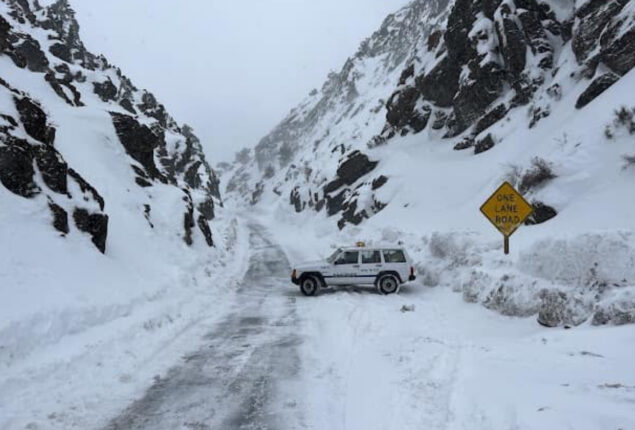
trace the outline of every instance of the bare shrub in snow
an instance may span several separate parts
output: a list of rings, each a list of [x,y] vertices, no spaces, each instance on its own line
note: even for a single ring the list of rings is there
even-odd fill
[[[626,154],[622,156],[625,162],[623,169],[627,169],[630,167],[634,167],[635,165],[635,154]]]
[[[540,296],[541,301],[537,320],[542,325],[549,327],[556,327],[561,326],[570,327],[577,326],[585,322],[591,315],[593,308],[593,304],[592,300],[579,294],[557,290],[550,290],[546,289],[541,291]]]
[[[510,316],[525,317],[535,315],[538,311],[539,301],[536,294],[535,283],[528,285],[520,279],[512,275],[503,275],[499,280],[490,285],[490,289],[487,294],[482,300],[485,307],[489,309],[497,311],[504,315]]]
[[[615,117],[612,123],[606,126],[605,131],[605,136],[609,139],[614,139],[618,135],[623,135],[627,133],[630,135],[635,134],[635,107],[630,109],[625,106],[623,106],[615,111]]]
[[[535,157],[532,161],[531,167],[525,171],[520,179],[518,186],[519,190],[522,194],[535,189],[543,185],[547,182],[557,177],[553,171],[552,165],[544,159],[537,157]]]
[[[594,311],[592,322],[593,325],[605,325],[609,324],[616,325],[622,325],[635,323],[635,287],[624,288],[616,289],[606,298],[598,303]]]
[[[631,134],[635,134],[635,107],[630,109],[624,106],[621,107],[621,108],[615,111],[614,125],[619,128],[623,128],[627,130]]]

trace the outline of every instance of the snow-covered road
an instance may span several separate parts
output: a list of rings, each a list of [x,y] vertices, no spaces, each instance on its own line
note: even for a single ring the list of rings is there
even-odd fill
[[[399,295],[384,297],[369,289],[345,288],[324,291],[316,298],[304,298],[288,281],[289,265],[283,251],[261,226],[252,225],[250,236],[251,254],[248,271],[238,291],[232,311],[206,335],[199,349],[189,354],[108,425],[106,429],[365,429],[635,429],[635,330],[632,326],[609,328],[583,326],[573,330],[544,329],[532,319],[507,318],[461,300],[460,295],[443,288],[427,288],[415,283],[404,287]],[[402,312],[402,305],[414,305],[414,311]]]
[[[261,227],[254,225],[250,227],[250,253],[249,268],[238,290],[232,311],[206,336],[199,350],[186,354],[181,363],[155,382],[143,397],[135,402],[107,426],[108,430],[141,429],[239,429],[300,428],[296,404],[279,396],[284,383],[298,378],[300,367],[298,348],[300,339],[296,329],[299,325],[296,309],[296,298],[283,292],[289,270],[289,264],[282,250],[271,241]]]

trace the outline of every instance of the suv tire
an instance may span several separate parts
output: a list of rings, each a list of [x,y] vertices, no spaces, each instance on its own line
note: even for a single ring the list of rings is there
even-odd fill
[[[381,294],[386,295],[393,294],[397,292],[400,284],[398,279],[395,275],[391,274],[384,274],[380,275],[376,282],[377,289]]]
[[[317,292],[319,288],[320,283],[317,277],[313,276],[306,276],[301,280],[300,287],[301,292],[306,296],[314,296]]]

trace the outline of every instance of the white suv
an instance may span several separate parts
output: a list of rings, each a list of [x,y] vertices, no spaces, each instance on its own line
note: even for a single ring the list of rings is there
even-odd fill
[[[391,294],[397,292],[400,285],[408,281],[414,281],[416,278],[414,266],[404,248],[395,247],[369,248],[359,246],[355,247],[337,249],[326,261],[308,262],[298,266],[293,270],[291,278],[293,283],[300,286],[302,293],[307,296],[314,296],[319,288],[336,285],[374,285],[381,294]]]

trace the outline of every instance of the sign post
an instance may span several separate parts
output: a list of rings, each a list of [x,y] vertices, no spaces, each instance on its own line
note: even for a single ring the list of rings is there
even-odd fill
[[[504,235],[504,251],[507,256],[510,250],[509,238],[518,228],[533,212],[533,208],[513,186],[506,181],[483,205],[480,210],[489,221]]]

